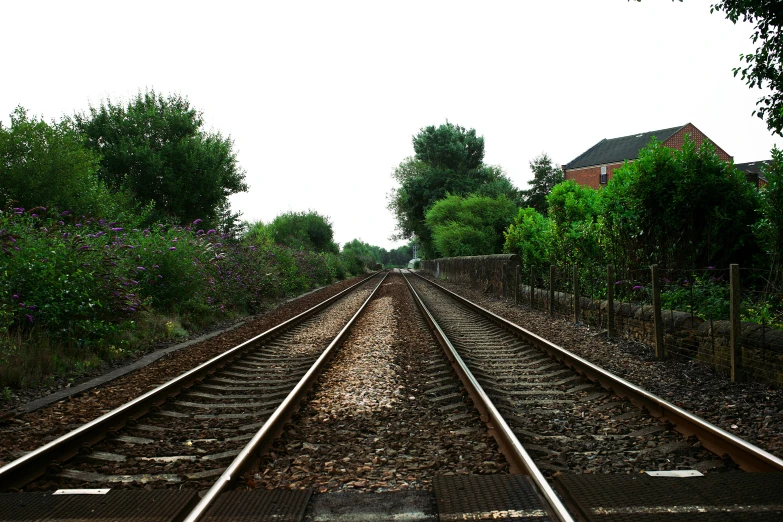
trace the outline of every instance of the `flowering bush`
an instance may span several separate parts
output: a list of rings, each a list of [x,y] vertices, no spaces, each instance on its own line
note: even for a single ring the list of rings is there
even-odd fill
[[[331,253],[304,252],[269,244],[257,245],[248,240],[237,240],[211,230],[202,230],[200,219],[185,227],[157,224],[145,229],[128,228],[119,223],[40,207],[33,209],[13,208],[0,212],[0,336],[9,336],[34,330],[46,332],[49,338],[65,345],[86,348],[112,344],[112,338],[133,327],[141,312],[156,315],[185,317],[192,325],[202,325],[224,316],[260,312],[266,301],[303,292],[317,286],[328,284],[347,273],[339,256]],[[1,364],[7,354],[0,348]]]

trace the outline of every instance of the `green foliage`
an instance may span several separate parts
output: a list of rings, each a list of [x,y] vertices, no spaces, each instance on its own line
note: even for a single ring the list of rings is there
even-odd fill
[[[760,206],[760,219],[754,224],[753,229],[756,236],[767,257],[767,263],[779,283],[783,284],[783,151],[775,147],[771,150],[772,159],[770,165],[762,165],[762,172],[767,182],[759,192]]]
[[[727,281],[708,273],[694,274],[677,281],[668,282],[661,293],[661,305],[663,310],[674,310],[690,312],[703,319],[723,320],[729,318],[730,308],[730,289]]]
[[[385,267],[407,267],[408,262],[413,258],[413,250],[411,245],[404,245],[387,252],[385,249],[381,249],[382,263]]]
[[[185,224],[199,218],[215,226],[221,213],[225,213],[228,195],[247,190],[244,171],[238,165],[231,140],[218,133],[204,132],[202,114],[191,106],[188,100],[178,95],[163,96],[151,91],[138,95],[125,106],[107,101],[99,107],[90,107],[89,114],[78,114],[75,119],[78,128],[85,137],[87,145],[102,157],[98,174],[113,190],[127,189],[141,202],[152,202],[159,217],[170,219],[179,224]],[[236,216],[229,215],[222,218],[232,221]]]
[[[504,249],[505,253],[515,254],[519,256],[522,267],[526,269],[530,267],[543,267],[551,264],[550,255],[550,246],[551,236],[549,230],[550,221],[541,214],[531,207],[519,209],[518,213],[513,222],[504,233],[505,240]]]
[[[296,294],[330,283],[347,273],[341,257],[333,253],[295,250],[281,245],[262,244],[201,228],[201,219],[185,227],[157,224],[145,229],[127,228],[116,222],[52,210],[15,208],[0,212],[0,386],[33,384],[49,373],[117,356],[135,339],[150,339],[136,329],[151,316],[175,317],[186,328],[198,328],[220,318],[262,311],[267,301]],[[160,336],[170,337],[178,330],[158,325]],[[18,367],[20,371],[5,371],[9,366]]]
[[[423,129],[412,139],[416,156],[404,160],[392,175],[401,185],[390,193],[388,207],[395,215],[397,222],[397,238],[417,238],[424,256],[432,257],[435,253],[431,232],[426,223],[426,212],[438,201],[450,194],[457,196],[476,194],[493,197],[504,195],[513,201],[518,200],[518,193],[500,168],[483,165],[484,143],[483,137],[477,137],[474,129],[466,130],[449,122],[436,128],[432,126]]]
[[[494,254],[502,252],[503,242],[502,232],[513,219],[516,209],[515,204],[503,194],[495,198],[476,195],[466,197],[449,195],[443,199],[436,202],[426,214],[426,224],[431,231],[435,249],[438,255],[446,257]]]
[[[260,246],[269,246],[274,244],[274,236],[269,226],[260,221],[244,224],[245,231],[243,237],[254,244]]]
[[[549,232],[552,239],[550,243],[550,258],[559,264],[572,265],[603,264],[603,253],[601,249],[600,238],[601,227],[599,220],[602,210],[602,195],[599,191],[579,184],[571,179],[555,186],[547,198],[548,204]]]
[[[379,247],[370,245],[358,239],[355,239],[344,244],[341,253],[341,257],[345,265],[347,272],[353,275],[358,275],[364,273],[365,271],[374,269],[376,264],[382,263],[381,249]]]
[[[544,153],[530,161],[529,165],[534,175],[533,180],[529,181],[530,189],[522,191],[523,205],[530,207],[542,214],[546,215],[548,207],[547,197],[554,186],[562,182],[564,178],[563,172],[559,165],[553,164],[551,158],[545,153]]]
[[[437,127],[431,126],[421,129],[419,133],[413,137],[413,144],[417,159],[434,168],[462,172],[474,170],[483,165],[484,151],[484,137],[477,137],[474,129],[467,130],[460,126],[447,123]]]
[[[630,263],[637,265],[658,263],[662,267],[727,266],[730,262],[749,266],[758,249],[750,228],[756,218],[757,194],[742,173],[720,160],[711,144],[705,142],[698,151],[693,140],[687,139],[681,150],[670,150],[654,140],[639,152],[639,159],[617,170],[603,193],[605,238],[610,244],[611,259],[618,264]]]
[[[5,129],[0,123],[0,205],[13,200],[19,207],[28,208],[38,206],[66,208],[79,213],[92,213],[106,217],[114,217],[120,212],[121,196],[113,197],[97,176],[100,156],[86,148],[82,139],[68,120],[49,124],[34,117],[30,117],[22,107],[18,107],[10,116],[11,126]]]
[[[276,217],[267,227],[266,233],[270,236],[275,243],[302,250],[309,250],[317,252],[330,252],[335,254],[339,252],[339,247],[333,240],[333,229],[328,217],[322,216],[313,210],[306,212],[287,212]],[[260,235],[261,231],[257,226],[255,233]]]

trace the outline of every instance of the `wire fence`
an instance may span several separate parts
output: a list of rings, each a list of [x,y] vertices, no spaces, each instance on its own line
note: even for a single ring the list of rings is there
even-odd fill
[[[440,277],[447,279],[450,272],[459,274],[459,282],[515,300],[518,305],[596,328],[610,336],[647,345],[655,356],[701,361],[733,379],[743,378],[783,386],[783,281],[776,280],[777,272],[754,269],[737,269],[733,276],[730,268],[676,269],[659,270],[655,268],[624,269],[602,266],[559,266],[521,267],[516,256],[483,256],[479,258],[453,258],[459,262],[452,267],[449,259],[436,259]],[[488,270],[479,266],[490,264],[496,281],[489,283]]]

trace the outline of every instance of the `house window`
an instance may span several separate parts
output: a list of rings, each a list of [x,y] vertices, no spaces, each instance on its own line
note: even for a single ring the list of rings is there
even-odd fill
[[[601,167],[600,176],[600,184],[606,184],[607,182],[607,169],[606,165]]]

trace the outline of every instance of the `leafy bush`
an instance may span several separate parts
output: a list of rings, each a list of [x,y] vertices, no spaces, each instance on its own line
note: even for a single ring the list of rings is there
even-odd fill
[[[134,340],[145,336],[134,332],[140,327],[158,328],[150,316],[174,317],[173,325],[180,320],[185,327],[198,327],[221,317],[260,312],[268,301],[295,294],[330,283],[348,272],[340,257],[332,253],[305,252],[278,245],[257,245],[248,240],[237,240],[213,230],[203,230],[199,219],[185,227],[159,224],[143,229],[122,227],[120,223],[40,207],[27,211],[17,207],[0,213],[0,363],[14,361],[37,368],[27,373],[43,375],[64,365],[82,364],[94,357],[115,356]],[[41,355],[19,359],[30,342],[41,348],[27,351]],[[10,385],[36,380],[8,374]]]
[[[11,125],[7,129],[0,124],[0,201],[1,206],[12,200],[17,206],[29,208],[39,205],[50,207],[68,208],[78,213],[92,212],[102,216],[117,215],[128,202],[122,195],[114,196],[98,178],[97,173],[100,156],[86,148],[82,138],[73,127],[69,120],[47,123],[34,117],[29,117],[24,108],[19,107],[10,115]]]
[[[431,232],[433,243],[438,254],[446,257],[496,254],[502,252],[503,242],[503,231],[513,219],[516,209],[515,204],[505,195],[494,197],[475,195],[464,197],[453,195],[448,196],[436,202],[426,214],[426,223]]]
[[[523,268],[547,266],[550,262],[549,243],[550,243],[549,220],[532,207],[519,209],[517,216],[504,234],[505,239],[504,252],[519,255]]]
[[[337,245],[333,240],[333,229],[328,217],[322,216],[313,210],[306,212],[287,212],[276,217],[267,227],[267,234],[278,244],[287,246],[295,249],[319,252],[325,252],[338,253],[339,249]]]

